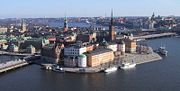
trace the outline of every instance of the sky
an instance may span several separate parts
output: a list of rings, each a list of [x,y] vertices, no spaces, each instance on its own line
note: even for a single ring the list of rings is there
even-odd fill
[[[180,16],[180,0],[0,0],[1,5],[0,6],[0,18],[31,18],[48,17],[55,18],[67,16],[68,17],[79,17],[83,16],[87,17],[98,16],[110,16],[111,9],[113,9],[115,17],[116,16],[151,16],[153,12],[157,15],[166,16],[171,15]]]

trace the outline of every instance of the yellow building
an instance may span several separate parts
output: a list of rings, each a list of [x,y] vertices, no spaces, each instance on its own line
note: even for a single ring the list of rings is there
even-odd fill
[[[125,44],[125,48],[126,52],[133,53],[137,52],[136,51],[136,47],[137,47],[136,41],[130,38],[125,38],[124,40]]]
[[[93,67],[98,66],[100,65],[114,60],[114,54],[112,50],[111,49],[101,48],[99,49],[97,49],[93,51],[92,52],[87,54],[88,64],[89,67]]]

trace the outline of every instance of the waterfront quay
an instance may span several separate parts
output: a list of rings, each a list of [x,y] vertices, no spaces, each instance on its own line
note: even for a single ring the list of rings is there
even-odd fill
[[[0,63],[0,73],[6,72],[7,71],[18,68],[29,64],[26,60],[22,60],[18,59],[20,60],[14,60],[3,63]]]
[[[154,52],[153,52],[149,54],[145,54],[131,53],[127,53],[124,55],[119,56],[121,57],[116,57],[113,62],[106,63],[99,66],[93,67],[80,68],[72,67],[73,68],[69,67],[65,67],[63,68],[65,72],[76,73],[96,73],[101,72],[106,69],[110,67],[115,67],[113,66],[120,68],[123,62],[124,63],[131,63],[133,59],[133,62],[139,65],[140,64],[148,63],[151,62],[158,61],[162,60],[162,57],[158,54]]]
[[[150,54],[131,54],[127,53],[123,56],[121,56],[122,62],[123,63],[124,62],[131,63],[133,61],[137,64],[141,64],[155,61],[159,61],[162,60],[162,57],[158,54],[154,52]]]
[[[28,65],[32,63],[35,63],[35,60],[39,59],[41,57],[38,55],[31,56],[33,55],[29,56],[26,56],[22,58],[9,61],[0,63],[0,73],[1,73],[15,69],[21,67]]]

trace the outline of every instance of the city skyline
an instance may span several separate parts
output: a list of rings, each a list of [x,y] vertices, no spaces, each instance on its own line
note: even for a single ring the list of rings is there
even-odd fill
[[[67,17],[86,17],[101,16],[105,16],[109,17],[112,8],[114,12],[114,16],[151,16],[153,12],[157,15],[166,16],[172,15],[179,16],[180,16],[180,13],[177,11],[180,10],[180,7],[178,7],[178,3],[180,3],[180,1],[176,0],[151,0],[147,1],[143,0],[138,0],[134,2],[130,0],[97,0],[91,0],[87,1],[83,0],[75,0],[77,1],[70,0],[66,0],[62,1],[58,0],[31,0],[27,1],[23,0],[2,0],[1,2],[2,4],[0,9],[1,15],[0,13],[0,18],[34,18],[45,17],[50,18],[50,17],[54,18],[63,17],[67,14]]]

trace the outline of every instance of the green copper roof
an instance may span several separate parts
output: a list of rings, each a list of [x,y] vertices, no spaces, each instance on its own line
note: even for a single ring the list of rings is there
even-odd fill
[[[86,57],[86,55],[82,54],[78,56],[82,58]]]

